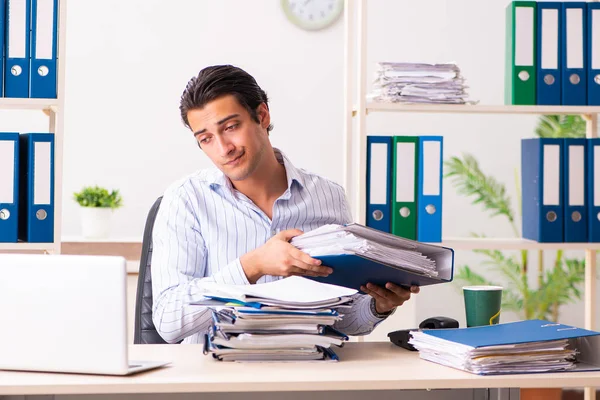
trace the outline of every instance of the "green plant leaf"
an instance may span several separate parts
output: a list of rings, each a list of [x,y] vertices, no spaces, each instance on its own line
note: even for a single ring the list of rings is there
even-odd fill
[[[539,118],[538,124],[535,129],[536,136],[543,138],[559,138],[563,137],[570,138],[582,138],[586,136],[586,121],[579,115],[544,115]]]
[[[514,220],[514,214],[511,208],[511,202],[509,197],[506,192],[505,186],[492,177],[485,175],[481,169],[477,160],[471,154],[464,154],[462,159],[458,157],[451,157],[450,160],[445,162],[446,170],[445,176],[452,179],[453,183],[457,189],[458,193],[470,197],[474,197],[473,204],[483,204],[485,211],[491,211],[491,216],[503,215],[507,217],[512,224]]]
[[[75,192],[73,195],[74,200],[82,207],[98,207],[115,209],[122,206],[122,197],[117,189],[110,192],[106,189],[98,186],[88,186],[83,188],[80,192]]]

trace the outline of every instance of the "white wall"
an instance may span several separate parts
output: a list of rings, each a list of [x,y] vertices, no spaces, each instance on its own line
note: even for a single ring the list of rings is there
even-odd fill
[[[180,121],[178,109],[180,95],[188,79],[205,66],[218,63],[232,63],[248,70],[269,94],[274,125],[272,140],[298,165],[342,182],[343,20],[332,28],[321,32],[303,32],[286,21],[278,0],[161,1],[156,0],[69,0],[67,28],[67,64],[64,174],[63,235],[79,235],[79,215],[70,195],[84,185],[98,184],[122,190],[126,206],[114,214],[113,236],[141,236],[148,209],[169,183],[190,172],[210,165]],[[504,83],[504,10],[507,0],[432,0],[424,3],[406,0],[369,0],[368,17],[369,34],[368,72],[371,79],[376,61],[457,62],[466,78],[472,97],[484,104],[502,104]],[[505,183],[516,208],[515,170],[520,165],[519,139],[533,135],[536,116],[498,115],[412,115],[372,114],[367,121],[370,134],[444,134],[445,158],[467,152],[477,155],[483,169]],[[457,194],[448,180],[444,182],[444,236],[465,236],[473,232],[500,237],[513,235],[509,225],[499,218],[491,219],[468,199]],[[437,314],[451,315],[464,322],[461,299],[455,284],[424,289],[413,305],[418,320]],[[583,324],[582,303],[562,312],[564,322]],[[471,252],[457,252],[456,265],[479,262]]]

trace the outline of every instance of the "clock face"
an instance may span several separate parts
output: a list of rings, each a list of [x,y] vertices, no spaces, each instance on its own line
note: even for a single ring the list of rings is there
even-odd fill
[[[307,30],[317,30],[325,28],[335,22],[343,12],[344,0],[281,0],[282,7],[287,17],[291,22],[300,27]]]

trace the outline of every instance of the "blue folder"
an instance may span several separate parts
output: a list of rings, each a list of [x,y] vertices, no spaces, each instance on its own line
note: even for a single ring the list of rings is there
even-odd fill
[[[442,224],[443,204],[442,200],[443,190],[443,136],[419,136],[419,143],[418,189],[417,198],[418,209],[417,214],[417,241],[424,242],[438,243],[442,241]]]
[[[0,242],[8,242],[13,243],[17,242],[18,236],[19,186],[19,134],[16,132],[0,132]]]
[[[54,243],[54,199],[55,195],[54,188],[54,133],[26,133],[20,135],[20,162],[21,166],[20,187],[19,239],[27,242],[42,243]]]
[[[561,2],[563,8],[561,18],[561,41],[562,45],[561,56],[562,85],[561,94],[561,99],[562,105],[587,105],[587,78],[586,67],[587,43],[588,39],[587,34],[587,8],[585,2]]]
[[[29,98],[30,64],[30,38],[31,0],[6,0],[5,29],[5,42],[6,46],[5,50],[4,93],[5,97],[10,98]]]
[[[0,0],[0,98],[4,96],[4,76],[5,54],[5,6],[5,0]]]
[[[597,332],[556,323],[544,320],[536,319],[476,327],[441,329],[432,329],[422,330],[426,334],[457,343],[477,348],[491,346],[517,344],[592,336],[599,336],[600,332]]]
[[[561,18],[562,6],[560,2],[537,2],[536,12],[537,16],[536,36],[538,45],[536,47],[536,104],[541,105],[561,105],[561,76],[560,72],[561,54]]]
[[[600,27],[594,28],[594,22],[599,25],[600,21],[600,2],[587,2],[587,71],[586,71],[588,79],[587,94],[587,105],[591,105],[596,106],[600,105],[600,79],[598,78],[600,75],[600,47],[597,41],[599,39],[592,34]]]
[[[355,289],[361,292],[360,287],[369,283],[375,284],[384,287],[386,283],[390,282],[403,287],[407,288],[411,286],[424,286],[448,282],[452,281],[454,253],[452,249],[444,248],[448,252],[444,252],[447,264],[444,264],[444,268],[438,277],[434,277],[398,268],[389,264],[375,261],[367,257],[347,254],[326,256],[315,256],[314,258],[322,260],[322,265],[333,269],[333,273],[326,277],[306,277],[316,281]]]
[[[600,243],[600,176],[595,172],[600,170],[600,138],[593,138],[588,140],[587,147],[588,156],[587,161],[588,196],[587,200],[588,208],[587,212],[588,220],[588,242]]]
[[[31,36],[30,41],[31,45],[30,70],[30,98],[57,98],[57,46],[58,24],[58,0],[32,0],[31,9]]]
[[[366,216],[366,225],[372,228],[385,232],[391,232],[391,190],[392,136],[367,136],[366,201],[367,205]]]
[[[588,221],[587,212],[587,183],[586,179],[587,139],[583,138],[565,138],[564,149],[564,207],[564,242],[587,242],[588,238],[587,231],[587,225]]]
[[[564,237],[563,182],[564,170],[563,165],[564,161],[563,157],[564,139],[558,138],[533,138],[529,139],[522,139],[521,158],[522,206],[522,226],[523,238],[540,242],[563,242]]]

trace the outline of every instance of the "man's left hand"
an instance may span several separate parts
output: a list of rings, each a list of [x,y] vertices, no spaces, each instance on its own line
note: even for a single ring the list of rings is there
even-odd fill
[[[375,304],[377,312],[383,314],[388,312],[401,305],[410,299],[412,293],[417,294],[421,289],[417,286],[412,286],[409,290],[389,282],[385,286],[385,288],[369,283],[365,286],[361,286],[361,290],[375,299]]]

